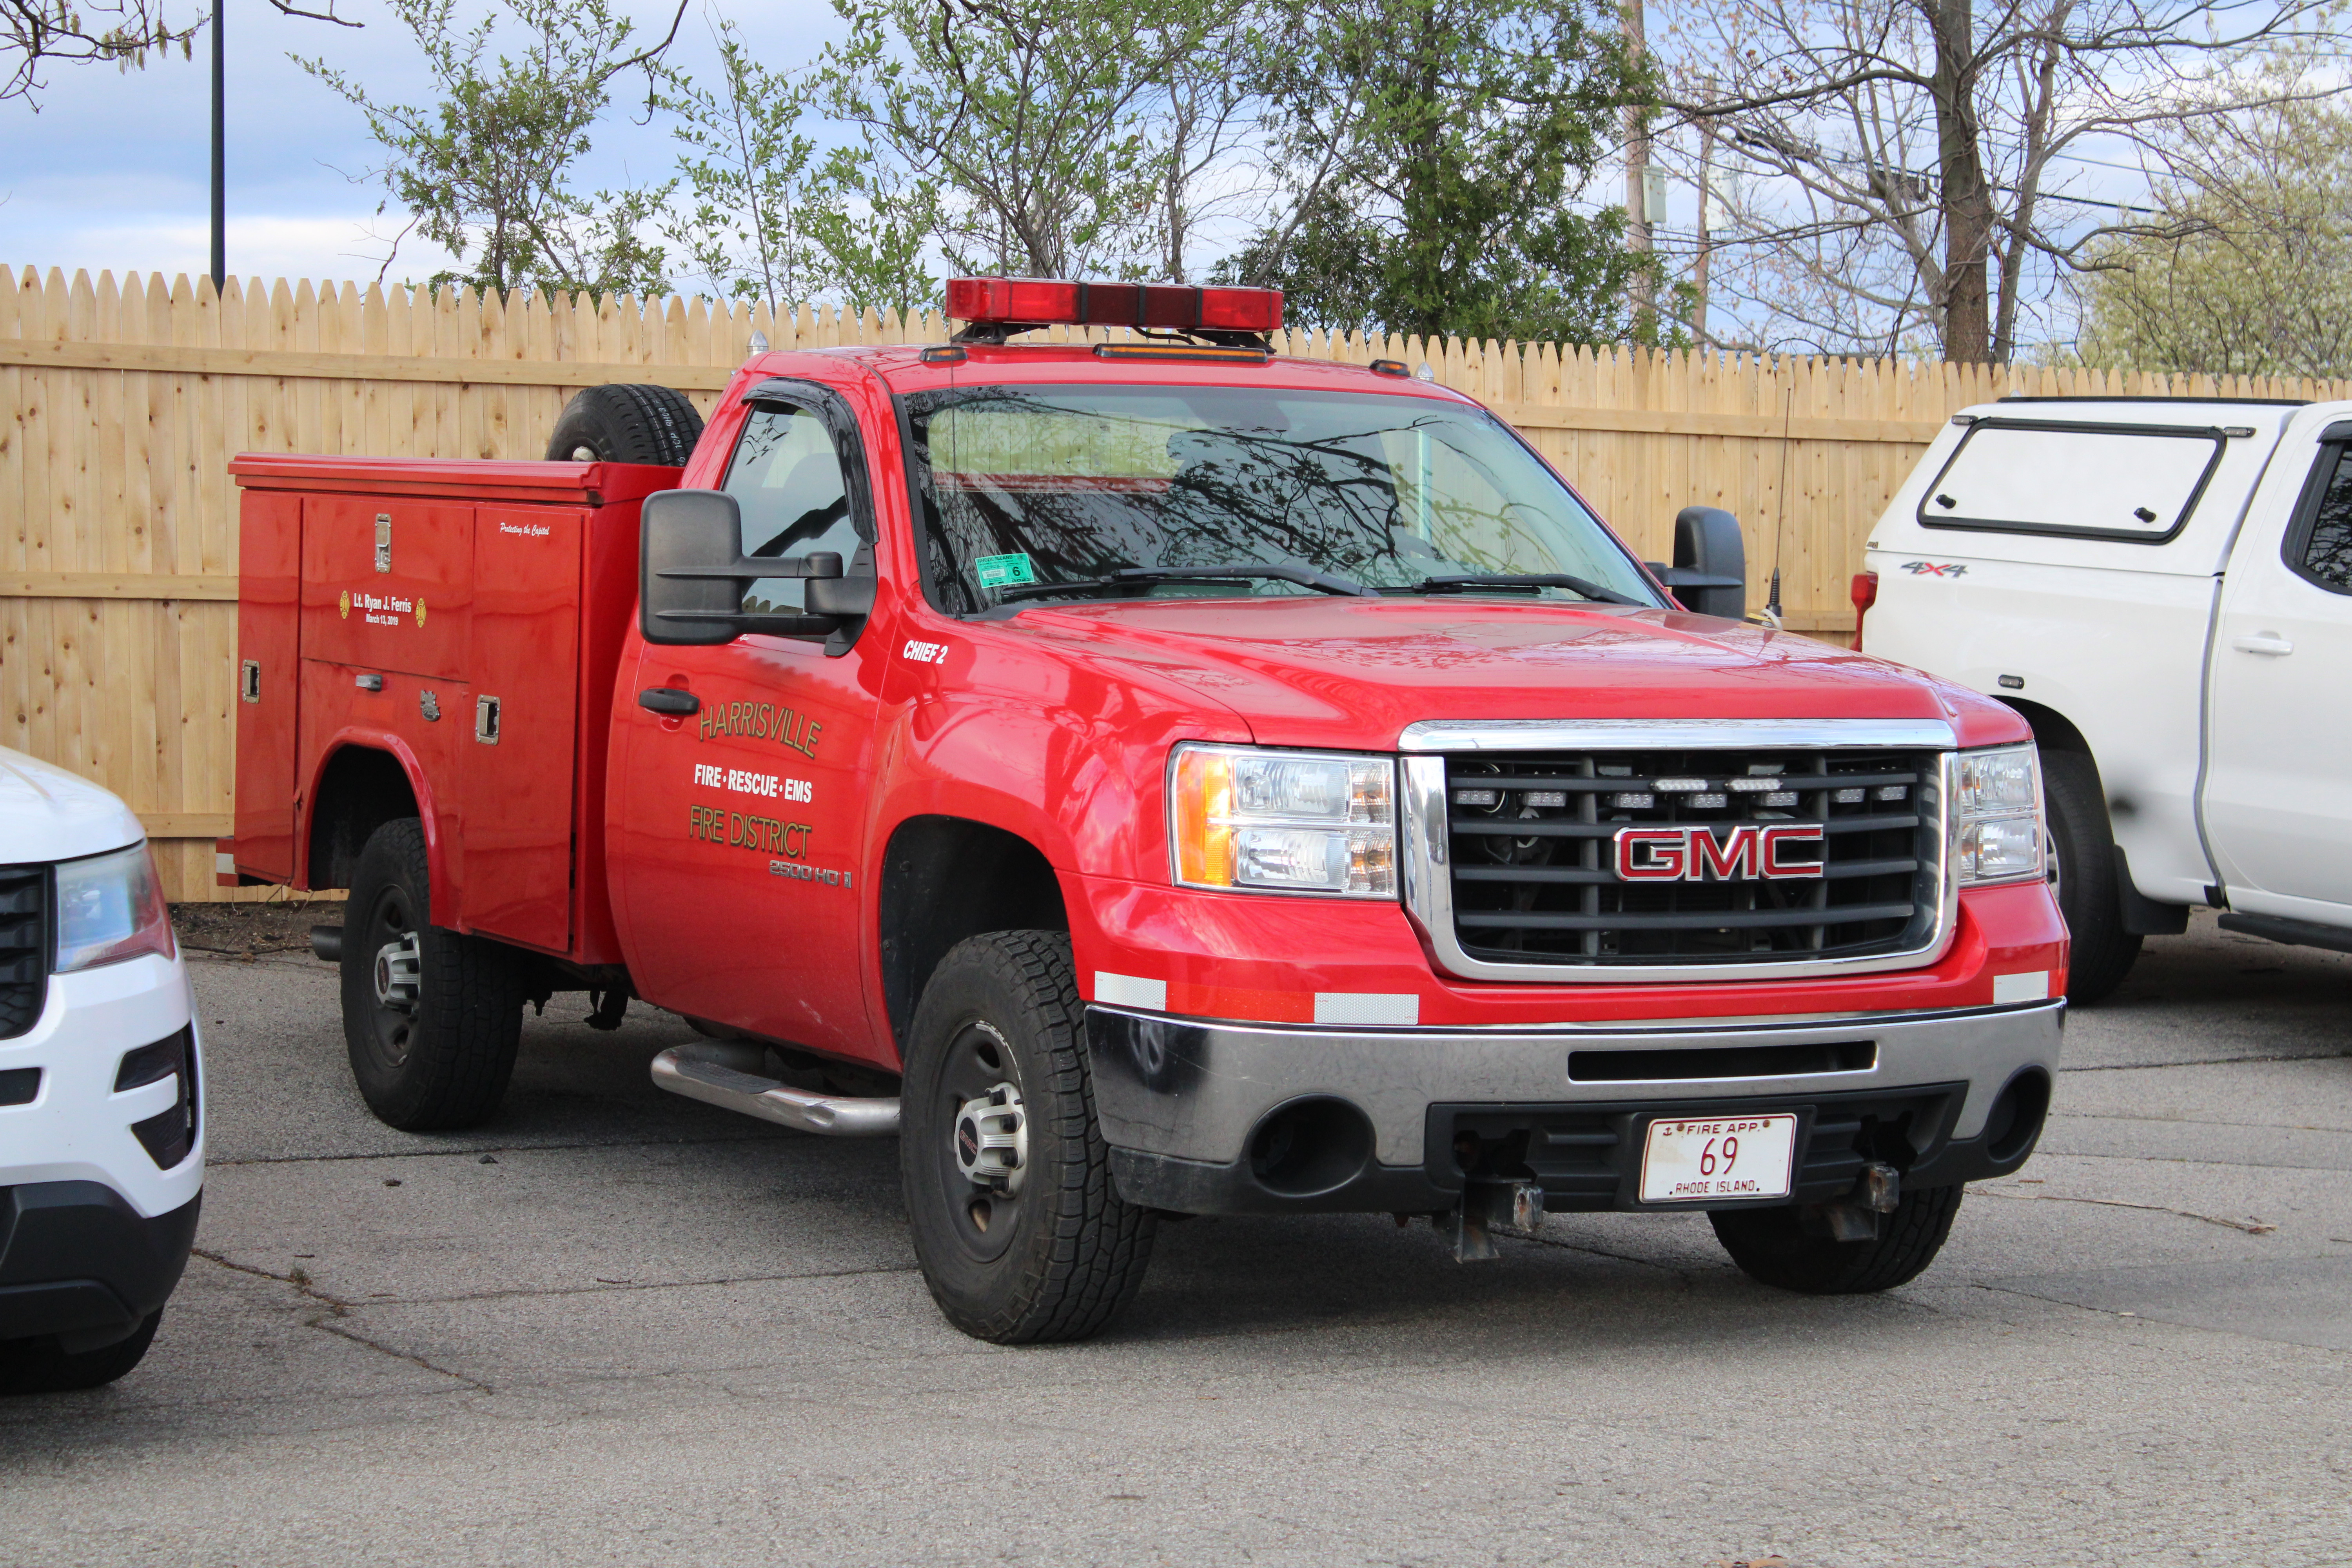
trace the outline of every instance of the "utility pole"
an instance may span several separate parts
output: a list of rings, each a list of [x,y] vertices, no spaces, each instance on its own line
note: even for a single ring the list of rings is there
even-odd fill
[[[1696,299],[1692,325],[1693,336],[1701,347],[1708,346],[1706,329],[1712,252],[1710,204],[1712,168],[1716,137],[1716,121],[1710,117],[1700,121],[1700,153],[1697,201],[1696,240],[1697,249],[1694,270]]]
[[[1648,179],[1650,140],[1647,111],[1641,105],[1630,103],[1623,110],[1626,234],[1627,249],[1640,254],[1652,250]],[[1644,0],[1623,0],[1622,24],[1629,59],[1638,68],[1646,56]],[[1646,329],[1654,316],[1654,281],[1645,270],[1633,283],[1636,331]]]
[[[212,67],[210,205],[210,272],[217,300],[226,285],[226,203],[225,182],[226,128],[225,116],[225,58],[222,26],[226,0],[214,0],[215,9],[211,21]]]

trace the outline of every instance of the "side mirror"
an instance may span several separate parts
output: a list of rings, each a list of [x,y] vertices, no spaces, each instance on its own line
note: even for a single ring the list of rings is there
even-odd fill
[[[793,557],[741,558],[740,504],[725,491],[678,489],[657,492],[645,500],[641,514],[641,629],[647,643],[678,646],[719,646],[748,631],[802,637],[830,637],[845,652],[859,623],[872,613],[876,584],[872,575],[844,578],[842,556],[830,551]],[[752,583],[772,577],[806,580],[806,613],[762,614],[743,609],[745,591]]]
[[[722,491],[676,489],[655,492],[644,500],[641,511],[641,630],[647,643],[684,646],[709,646],[732,642],[741,629],[742,582],[732,574],[740,539],[740,508],[734,497]]]
[[[1659,574],[1685,606],[1696,613],[1737,620],[1746,619],[1745,546],[1737,517],[1721,508],[1696,506],[1683,509],[1675,518],[1673,564]]]

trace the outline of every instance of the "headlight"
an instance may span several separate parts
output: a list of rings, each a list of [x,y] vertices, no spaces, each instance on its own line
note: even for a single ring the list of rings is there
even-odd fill
[[[2045,874],[2042,792],[2036,747],[2028,745],[1958,753],[1954,757],[1953,805],[1958,824],[1957,864],[1961,887],[2041,878]]]
[[[1278,891],[1381,899],[1396,897],[1393,761],[1356,755],[1184,743],[1175,749],[1169,773],[1169,817],[1174,879],[1180,885],[1220,889]]]
[[[114,963],[151,952],[170,958],[175,951],[170,918],[147,843],[142,842],[122,850],[58,864],[55,869],[57,891],[55,972],[62,973]]]

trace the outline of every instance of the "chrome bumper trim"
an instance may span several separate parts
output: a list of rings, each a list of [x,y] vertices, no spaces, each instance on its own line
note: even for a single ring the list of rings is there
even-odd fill
[[[1422,1164],[1425,1113],[1430,1104],[1606,1102],[1638,1098],[1716,1101],[1965,1081],[1970,1086],[1951,1135],[1979,1136],[1994,1097],[2019,1072],[2033,1066],[2054,1073],[2060,1052],[2064,1003],[1958,1014],[1899,1015],[1766,1029],[1628,1030],[1616,1037],[1551,1030],[1501,1034],[1439,1029],[1379,1031],[1211,1023],[1116,1008],[1089,1007],[1087,1036],[1097,1114],[1109,1144],[1156,1154],[1224,1164],[1242,1157],[1249,1134],[1269,1110],[1301,1096],[1330,1096],[1358,1106],[1375,1127],[1377,1162],[1391,1166]],[[1568,1077],[1568,1052],[1608,1049],[1614,1039],[1642,1050],[1871,1040],[1876,1064],[1871,1069],[1766,1078],[1574,1081]]]

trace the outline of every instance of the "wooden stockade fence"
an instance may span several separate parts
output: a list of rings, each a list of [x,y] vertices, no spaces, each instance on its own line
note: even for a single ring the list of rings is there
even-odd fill
[[[173,899],[215,899],[211,840],[230,831],[237,553],[236,498],[226,465],[240,450],[450,458],[538,458],[562,403],[578,388],[613,381],[660,382],[688,392],[706,413],[760,332],[773,348],[940,340],[945,323],[694,299],[572,299],[232,279],[217,298],[207,280],[26,269],[0,271],[0,742],[106,784],[147,823]],[[1326,336],[1286,333],[1285,353],[1350,362],[1395,357],[1485,401],[1523,430],[1648,557],[1663,558],[1681,506],[1723,505],[1748,527],[1751,605],[1778,558],[1790,627],[1845,642],[1853,622],[1846,589],[1870,525],[1951,412],[2011,392],[2345,397],[2345,384],[2127,374]]]

